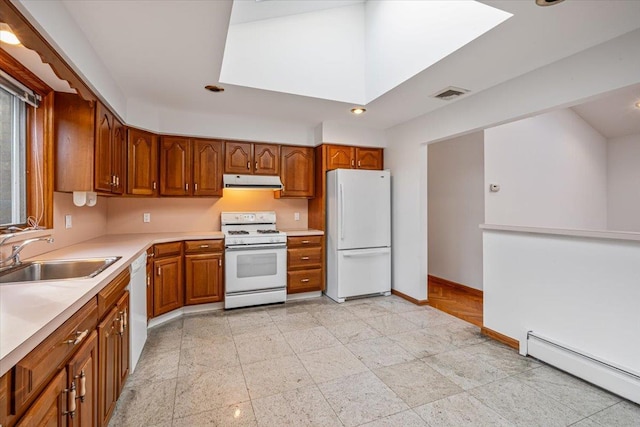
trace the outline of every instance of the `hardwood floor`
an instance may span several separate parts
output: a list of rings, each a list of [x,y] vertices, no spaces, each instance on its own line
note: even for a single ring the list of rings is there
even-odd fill
[[[482,291],[468,287],[433,276],[428,275],[428,300],[427,304],[433,307],[469,322],[479,327],[483,327],[483,295]]]

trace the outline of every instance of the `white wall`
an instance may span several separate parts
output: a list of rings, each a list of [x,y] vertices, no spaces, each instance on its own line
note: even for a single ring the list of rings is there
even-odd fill
[[[417,299],[426,294],[426,267],[427,258],[419,255],[427,253],[426,224],[426,200],[424,215],[405,212],[405,206],[409,209],[417,207],[427,191],[427,179],[419,180],[422,174],[426,175],[426,155],[424,145],[473,131],[523,118],[561,107],[577,104],[598,95],[640,82],[640,57],[637,53],[637,48],[640,44],[640,30],[637,30],[476,94],[454,102],[448,106],[387,130],[388,145],[385,151],[385,166],[392,170],[392,202],[394,212],[404,212],[393,216],[394,253],[393,258],[393,286]],[[426,265],[415,265],[416,261]],[[399,238],[402,244],[395,244]]]
[[[613,230],[640,232],[640,134],[636,134],[609,140],[607,146],[607,156],[608,166],[607,170],[608,198],[608,229]]]
[[[640,311],[638,307],[640,292],[638,281],[640,274],[640,241],[635,241],[496,231],[484,231],[484,326],[518,340],[523,344],[528,330],[632,372],[640,372]]]
[[[569,108],[547,113],[485,130],[485,221],[490,224],[584,229],[606,229],[607,156],[606,139]],[[489,192],[489,184],[500,184],[500,192]]]
[[[428,152],[428,274],[481,290],[483,286],[482,269],[482,233],[479,225],[484,223],[484,132],[476,132],[468,135],[429,145]]]
[[[333,121],[324,121],[321,126],[321,142],[361,146],[366,146],[387,147],[387,141],[385,131],[351,124],[349,125]]]

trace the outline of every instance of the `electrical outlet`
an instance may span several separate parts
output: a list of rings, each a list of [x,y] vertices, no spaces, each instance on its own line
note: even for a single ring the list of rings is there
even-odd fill
[[[300,214],[299,212],[295,212],[294,215],[294,219],[295,221],[299,221],[300,219]]]
[[[65,228],[68,229],[72,228],[72,215],[65,215]]]
[[[146,223],[150,223],[151,221],[151,214],[149,213],[143,213],[143,222]]]

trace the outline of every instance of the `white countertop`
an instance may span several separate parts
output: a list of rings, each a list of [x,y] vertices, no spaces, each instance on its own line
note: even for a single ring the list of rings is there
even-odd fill
[[[636,232],[597,230],[564,229],[556,228],[533,227],[523,226],[502,225],[488,224],[481,224],[480,228],[484,230],[517,232],[526,233],[560,235],[564,236],[593,238],[604,239],[623,240],[640,241],[640,233]]]
[[[286,233],[287,237],[311,236],[314,235],[324,235],[324,232],[320,230],[312,229],[292,229],[290,230],[284,229],[280,231],[282,231]]]
[[[214,239],[223,239],[222,232],[186,232],[184,233],[167,233],[107,235],[47,253],[33,258],[37,260],[119,256],[123,257],[95,278],[11,284],[0,284],[0,376],[5,373],[92,298],[134,260],[153,244],[181,240]]]

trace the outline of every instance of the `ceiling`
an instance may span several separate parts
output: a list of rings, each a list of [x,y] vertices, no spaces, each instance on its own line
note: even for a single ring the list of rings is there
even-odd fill
[[[616,37],[640,27],[640,0],[568,0],[551,7],[538,7],[533,0],[490,0],[481,2],[513,14],[510,19],[366,105],[367,113],[358,117],[349,114],[352,104],[227,84],[223,93],[209,93],[202,88],[207,84],[218,84],[232,8],[232,1],[181,0],[148,1],[140,0],[118,1],[101,0],[87,1],[61,0],[103,62],[111,76],[126,97],[138,99],[171,110],[190,111],[207,114],[232,114],[293,121],[313,125],[326,121],[362,124],[371,128],[386,129],[455,102],[434,99],[429,96],[449,86],[462,87],[471,91],[466,97],[568,56]],[[265,16],[250,19],[271,19]]]

